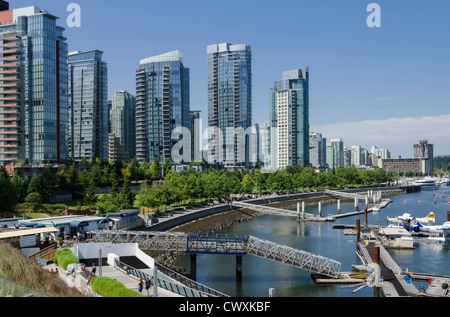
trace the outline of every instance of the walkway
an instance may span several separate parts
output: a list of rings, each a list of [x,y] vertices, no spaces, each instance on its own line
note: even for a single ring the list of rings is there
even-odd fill
[[[86,296],[91,297],[102,297],[96,293],[92,290],[91,286],[87,284],[87,280],[79,273],[75,274],[75,279],[72,274],[68,274],[59,266],[55,264],[50,264],[44,267],[50,271],[52,268],[55,272],[56,267],[59,272],[59,276],[68,286],[78,288],[80,292]],[[131,275],[125,273],[120,270],[115,268],[108,265],[102,265],[102,271],[101,276],[110,278],[119,282],[123,284],[127,288],[132,290],[138,292],[138,285],[139,279]],[[173,293],[162,288],[158,287],[157,293],[157,297],[181,297],[180,295]],[[153,285],[149,290],[150,297],[154,296],[153,295]],[[141,295],[147,295],[147,290],[146,292],[145,287]],[[97,276],[99,273],[99,268],[97,271]],[[89,263],[93,262],[89,259]]]
[[[379,263],[381,272],[380,272],[382,280],[381,288],[385,297],[415,297],[418,295],[418,291],[413,284],[409,283],[405,283],[403,271],[401,269],[391,257],[384,247],[380,246],[380,263]],[[373,261],[374,258],[374,250],[375,242],[370,242],[364,246]]]

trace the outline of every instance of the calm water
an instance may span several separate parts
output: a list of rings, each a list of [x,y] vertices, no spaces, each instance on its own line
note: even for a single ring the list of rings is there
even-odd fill
[[[234,297],[268,297],[270,287],[275,289],[276,297],[374,297],[373,290],[368,287],[354,294],[347,288],[343,288],[339,285],[316,285],[311,278],[309,272],[295,267],[250,255],[243,256],[242,266],[243,276],[241,283],[236,282],[235,266],[236,260],[235,256],[217,255],[197,255],[197,281]],[[332,229],[333,224],[356,224],[356,217],[349,217],[338,219],[334,222],[316,223],[297,223],[295,218],[275,216],[265,216],[243,223],[236,224],[220,233],[228,233],[249,235],[333,259],[342,263],[341,272],[350,272],[353,264],[362,264],[356,253],[355,236],[347,236],[339,229]],[[368,214],[368,224],[388,225],[386,217],[393,217],[408,213],[416,217],[425,217],[432,210],[436,216],[436,225],[444,223],[450,206],[450,186],[436,190],[437,194],[445,196],[434,203],[433,192],[428,190],[417,193],[389,197],[393,202],[379,212]],[[416,272],[450,275],[450,248],[449,243],[430,242],[425,238],[415,238],[416,248],[412,250],[390,250],[391,255],[403,269]],[[337,214],[337,205],[322,206],[322,215]],[[341,203],[341,213],[352,211],[355,206],[351,203]],[[189,271],[189,256],[184,256],[179,263]],[[317,214],[317,207],[306,208],[306,212]],[[359,216],[362,225],[364,221],[363,214]],[[296,205],[290,209],[296,210]]]

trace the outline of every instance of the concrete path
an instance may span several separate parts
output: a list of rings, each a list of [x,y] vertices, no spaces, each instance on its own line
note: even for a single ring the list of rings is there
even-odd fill
[[[72,287],[77,287],[80,291],[82,293],[87,296],[98,297],[102,297],[93,291],[90,285],[87,285],[87,281],[81,274],[77,273],[74,278],[72,274],[68,274],[59,266],[54,264],[50,264],[45,267],[49,272],[52,268],[53,270],[58,269],[59,273],[59,277],[67,284]],[[139,279],[131,275],[125,273],[113,267],[109,266],[102,266],[102,276],[110,278],[119,282],[123,284],[127,288],[132,290],[138,293],[138,285]],[[171,292],[160,287],[158,287],[157,292],[157,297],[183,297]],[[154,287],[153,289],[153,285],[149,290],[149,296],[153,298]],[[147,292],[144,287],[141,295],[147,296]],[[96,271],[99,273],[99,270]]]

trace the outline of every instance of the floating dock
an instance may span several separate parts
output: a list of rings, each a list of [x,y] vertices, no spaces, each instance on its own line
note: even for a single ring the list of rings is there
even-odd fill
[[[339,279],[332,280],[328,279],[316,279],[316,283],[327,284],[348,284],[343,287],[359,287],[352,292],[355,292],[364,287],[369,286],[378,290],[383,297],[420,297],[424,296],[435,297],[450,297],[450,276],[446,276],[421,273],[408,272],[403,270],[390,255],[386,249],[378,239],[378,226],[367,226],[360,228],[358,218],[356,226],[345,225],[345,228],[356,228],[356,252],[362,261],[363,265],[354,265],[353,269],[363,274],[359,276],[354,273],[346,273]],[[425,289],[418,290],[412,281],[429,282],[429,286]],[[378,281],[374,284],[373,275],[373,267],[378,266],[379,270]],[[367,275],[367,279],[364,279],[364,273]],[[347,275],[349,279],[344,278]]]

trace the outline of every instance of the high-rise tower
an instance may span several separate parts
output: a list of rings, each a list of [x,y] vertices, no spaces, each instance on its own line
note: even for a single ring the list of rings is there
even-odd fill
[[[171,138],[174,128],[183,127],[190,131],[190,73],[189,68],[185,67],[183,63],[183,57],[179,51],[173,51],[161,55],[148,58],[140,61],[140,66],[136,73],[136,156],[139,161],[153,161],[156,156],[161,163],[167,159],[172,159],[171,151],[173,146],[177,141]]]
[[[69,53],[69,103],[68,107],[69,127],[68,140],[69,152],[69,156],[76,161],[86,159],[90,161],[94,161],[98,158],[103,162],[108,161],[108,127],[109,123],[108,92],[107,65],[102,59],[103,52],[98,50],[81,52],[78,51]]]
[[[276,169],[282,169],[288,166],[309,166],[309,68],[301,68],[290,71],[283,72],[282,76],[282,80],[276,82],[270,92],[270,99],[271,105],[270,112],[271,134],[271,142],[272,166]]]
[[[124,90],[114,92],[112,100],[112,107],[110,120],[111,124],[111,132],[117,139],[118,137],[120,143],[123,147],[128,156],[127,160],[132,160],[135,156],[135,127],[136,105],[136,97]]]
[[[66,134],[67,124],[67,46],[66,39],[63,35],[64,29],[56,25],[57,17],[35,6],[9,10],[6,2],[2,1],[0,7],[4,11],[0,11],[0,165],[4,165],[14,162],[23,162],[27,160],[31,163],[39,164],[51,161],[56,163],[67,160]]]
[[[207,47],[208,69],[208,127],[217,129],[221,135],[212,134],[208,150],[208,163],[223,165],[231,167],[249,166],[249,138],[247,129],[252,126],[252,69],[251,65],[252,57],[251,46],[244,44],[234,45],[227,43],[211,45]]]

